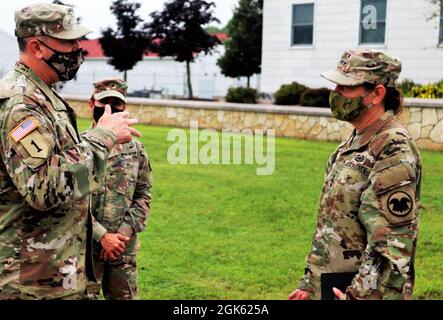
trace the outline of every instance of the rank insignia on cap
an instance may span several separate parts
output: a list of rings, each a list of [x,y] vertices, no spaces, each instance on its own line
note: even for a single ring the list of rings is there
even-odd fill
[[[12,130],[10,131],[9,136],[17,143],[25,137],[36,129],[39,125],[39,124],[36,119],[32,116],[30,116],[23,121],[17,126]]]

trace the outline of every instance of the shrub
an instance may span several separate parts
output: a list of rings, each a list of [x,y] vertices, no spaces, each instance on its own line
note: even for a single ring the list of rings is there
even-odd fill
[[[295,105],[299,104],[301,95],[308,88],[305,86],[296,82],[292,82],[294,83],[282,85],[278,91],[274,94],[275,102],[275,104],[280,105]]]
[[[405,78],[404,80],[399,83],[398,84],[397,86],[402,92],[405,97],[412,97],[412,93],[411,91],[413,87],[418,86],[415,82],[410,79]]]
[[[443,98],[443,86],[439,86],[436,84],[426,84],[428,85],[418,86],[414,86],[411,90],[412,96],[418,98],[429,98],[434,99]]]
[[[247,103],[256,104],[259,96],[258,91],[252,88],[241,87],[237,87],[239,88],[229,88],[228,92],[225,98],[226,102],[245,103]]]
[[[308,89],[303,92],[300,99],[300,104],[303,106],[309,106],[318,107],[329,108],[329,97],[331,90],[330,90],[326,88],[320,88],[318,89]]]

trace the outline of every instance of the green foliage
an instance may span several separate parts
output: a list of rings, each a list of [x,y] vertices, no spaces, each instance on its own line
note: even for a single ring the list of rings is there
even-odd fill
[[[149,42],[147,35],[142,29],[143,20],[136,13],[141,6],[139,3],[132,3],[127,0],[115,0],[111,6],[111,12],[117,17],[117,31],[110,28],[102,31],[102,36],[98,39],[106,56],[111,58],[108,63],[115,67],[118,71],[125,72],[125,81],[126,79],[126,71],[132,69],[143,57],[143,55],[148,46]]]
[[[190,62],[194,61],[195,55],[201,52],[208,53],[220,42],[217,37],[209,35],[202,27],[212,22],[220,22],[213,15],[212,7],[216,7],[214,3],[201,0],[171,0],[166,2],[163,11],[159,12],[157,11],[150,14],[152,20],[146,26],[149,35],[154,41],[149,50],[158,53],[161,57],[170,56],[174,57],[177,62]]]
[[[227,32],[227,26],[221,28],[216,26],[212,26],[212,25],[205,28],[204,29],[207,33],[212,34],[223,33]]]
[[[263,0],[240,0],[237,8],[235,9],[233,17],[228,24],[227,29],[229,35],[229,39],[225,43],[226,50],[224,55],[219,59],[217,63],[220,68],[222,73],[226,76],[235,78],[240,77],[250,77],[261,72],[262,38],[263,2]]]
[[[443,79],[438,81],[434,83],[430,83],[425,85],[415,84],[412,80],[406,79],[399,83],[398,87],[402,90],[405,97],[423,98],[438,99],[443,98]]]
[[[428,85],[416,86],[412,87],[411,92],[412,96],[416,98],[425,98],[436,99],[443,98],[443,85],[431,84],[426,84]]]
[[[280,105],[298,105],[300,102],[300,98],[302,93],[308,88],[305,86],[296,82],[292,82],[294,83],[282,85],[278,91],[274,94],[275,102],[275,104]]]
[[[241,87],[237,88],[230,88],[225,98],[226,102],[244,103],[248,103],[253,104],[257,103],[258,98],[258,94],[257,90],[250,88]]]
[[[166,141],[171,128],[139,125],[137,129],[143,134],[140,140],[145,146],[152,164],[154,180],[151,213],[146,230],[140,234],[141,248],[137,256],[141,299],[209,299],[284,300],[299,283],[304,271],[306,256],[310,249],[314,230],[319,196],[324,177],[324,168],[328,158],[337,146],[338,142],[321,142],[281,138],[276,138],[276,170],[271,176],[255,176],[256,167],[251,165],[171,165],[165,157],[172,142]],[[443,152],[422,152],[423,164],[419,238],[415,263],[416,280],[414,291],[414,299],[443,299],[443,201],[443,165]],[[92,121],[80,119],[78,124],[83,131]]]
[[[412,97],[412,92],[411,92],[413,87],[418,86],[413,80],[405,78],[402,82],[398,83],[397,88],[401,90],[403,94],[404,97]]]
[[[326,88],[320,88],[318,89],[308,89],[303,92],[300,98],[300,105],[305,106],[321,107],[325,108],[329,108],[329,97],[331,90],[330,90]]]
[[[189,94],[193,98],[190,70],[190,62],[194,61],[196,54],[203,52],[206,54],[210,53],[216,45],[221,44],[216,36],[211,36],[202,27],[213,22],[221,22],[214,17],[212,9],[216,5],[212,2],[207,2],[203,0],[171,0],[165,3],[163,11],[159,12],[157,11],[150,14],[152,20],[146,26],[150,38],[154,40],[150,47],[150,51],[158,53],[160,57],[173,56],[177,62],[186,62],[187,66],[187,78]]]

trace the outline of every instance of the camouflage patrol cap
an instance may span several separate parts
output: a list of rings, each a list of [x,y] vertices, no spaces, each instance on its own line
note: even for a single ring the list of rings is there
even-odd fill
[[[15,12],[15,20],[16,26],[15,33],[17,38],[21,38],[46,35],[58,39],[71,40],[78,39],[92,32],[92,31],[78,24],[74,14],[73,8],[69,6],[47,3],[35,3],[27,6]]]
[[[388,87],[394,87],[401,71],[402,65],[399,59],[384,52],[372,49],[355,49],[346,51],[341,57],[339,64],[335,69],[324,72],[321,76],[332,82],[345,86],[353,86],[360,85],[364,83],[371,83],[376,85],[381,84]]]
[[[120,99],[126,103],[126,99],[125,97],[127,93],[127,84],[124,80],[116,78],[108,78],[110,79],[105,79],[98,81],[94,83],[94,89],[93,98],[96,100],[100,100],[109,97],[115,97]]]

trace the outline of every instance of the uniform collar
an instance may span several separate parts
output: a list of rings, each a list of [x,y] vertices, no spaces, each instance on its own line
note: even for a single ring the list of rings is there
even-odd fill
[[[14,70],[22,74],[32,81],[47,97],[51,102],[54,108],[58,110],[67,110],[64,104],[64,100],[56,94],[52,87],[44,82],[33,70],[21,62],[17,60]],[[61,100],[61,103],[56,100]]]
[[[369,126],[365,128],[358,130],[354,129],[352,136],[354,137],[352,143],[345,152],[350,151],[357,150],[367,145],[375,136],[383,126],[394,118],[394,114],[392,110],[387,110],[382,116]]]
[[[24,75],[28,78],[33,81],[35,85],[43,91],[47,90],[52,91],[48,85],[30,68],[18,60],[15,65],[15,71],[16,71]]]

